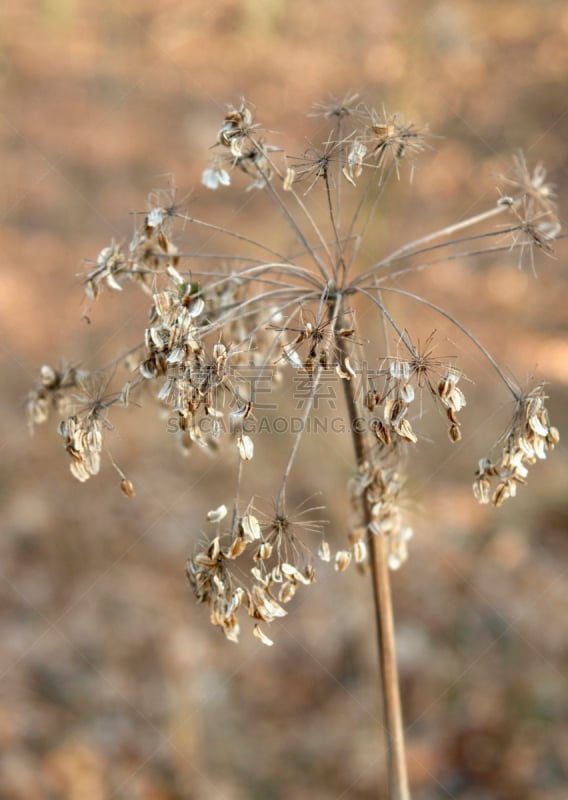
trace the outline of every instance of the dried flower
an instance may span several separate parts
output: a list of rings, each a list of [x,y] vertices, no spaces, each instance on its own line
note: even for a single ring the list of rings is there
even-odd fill
[[[541,164],[531,169],[522,155],[515,157],[512,172],[502,179],[507,192],[489,209],[378,256],[364,269],[357,262],[388,181],[399,175],[403,158],[411,163],[427,146],[427,129],[404,121],[399,114],[366,107],[355,93],[319,105],[314,112],[330,128],[298,158],[284,152],[256,122],[252,106],[244,101],[227,109],[213,143],[213,158],[200,177],[205,188],[233,187],[235,171],[246,176],[248,189],[261,191],[288,226],[293,244],[276,245],[186,213],[175,200],[175,186],[150,196],[147,213],[136,215],[136,228],[128,244],[112,241],[100,250],[85,277],[85,293],[93,304],[106,287],[127,298],[130,287],[142,289],[150,310],[138,344],[112,362],[107,372],[114,382],[123,366],[129,371],[118,390],[110,393],[103,373],[44,365],[25,405],[30,428],[57,413],[72,474],[83,482],[100,471],[104,434],[112,429],[109,416],[115,405],[133,408],[147,395],[155,397],[186,452],[195,447],[224,452],[237,469],[234,498],[206,513],[214,532],[187,562],[188,580],[198,601],[207,605],[211,621],[230,641],[238,641],[243,613],[253,620],[253,634],[266,645],[272,644],[264,629],[286,614],[285,604],[315,580],[314,554],[341,572],[353,562],[360,571],[371,569],[378,549],[392,570],[406,561],[411,532],[404,518],[404,489],[409,453],[421,443],[422,395],[426,393],[444,415],[451,443],[461,442],[464,374],[453,358],[437,357],[433,333],[415,341],[395,317],[391,296],[402,303],[422,304],[464,335],[487,359],[515,399],[515,412],[498,456],[480,460],[473,489],[478,501],[499,506],[526,481],[530,467],[558,443],[558,431],[550,424],[542,385],[521,396],[478,340],[444,309],[400,286],[399,276],[438,262],[448,252],[453,259],[471,257],[470,244],[494,249],[496,217],[508,218],[507,245],[521,253],[551,252],[559,227],[555,193]],[[321,508],[305,500],[291,513],[286,501],[305,429],[316,416],[325,387],[346,396],[345,430],[352,431],[357,472],[351,483],[350,531],[335,553],[322,534]],[[243,486],[254,479],[262,442],[254,431],[272,423],[277,392],[286,384],[298,386],[295,398],[302,423],[292,430],[291,415],[278,416],[289,424],[292,442],[270,514],[257,509],[252,500],[242,509]],[[181,247],[176,239],[181,228],[195,242],[201,233],[227,240],[223,253],[205,253],[201,245]],[[383,333],[382,344],[367,345],[356,316],[362,310]],[[134,487],[119,469],[121,492],[132,498]],[[424,262],[424,253],[436,249],[436,261]],[[474,236],[462,235],[476,225]]]

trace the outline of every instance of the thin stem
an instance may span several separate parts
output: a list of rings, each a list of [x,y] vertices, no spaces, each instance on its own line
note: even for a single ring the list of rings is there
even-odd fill
[[[438,238],[450,236],[459,231],[485,221],[508,211],[510,207],[506,205],[496,206],[487,211],[445,227],[406,244],[383,259],[375,265],[375,267],[384,265],[409,254],[414,250]]]
[[[265,182],[265,189],[287,222],[301,244],[311,256],[322,277],[326,282],[329,278],[326,268],[315,249],[310,245],[298,223],[287,206],[273,186],[269,176],[261,168],[257,167]],[[320,230],[309,211],[295,190],[291,186],[290,193],[298,204],[324,249],[331,265],[333,266],[333,261],[327,245]],[[247,138],[259,153],[263,154],[278,176],[282,177],[278,168],[260,144],[250,137]]]
[[[511,392],[516,401],[520,400],[519,391],[512,381],[508,378],[490,353],[471,331],[470,331],[451,314],[441,307],[421,296],[399,288],[381,286],[381,292],[389,292],[405,296],[430,308],[446,319],[466,336],[489,362]],[[378,303],[367,290],[360,287],[359,291],[363,293],[376,303]],[[406,345],[406,340],[402,340]]]
[[[328,175],[325,172],[324,177],[329,216],[334,236],[335,249],[336,251],[335,262],[333,266],[333,276],[336,282],[338,279],[338,270],[341,265],[343,268],[343,272],[345,272],[345,263],[341,253],[342,248],[341,245],[339,231],[336,222],[333,206],[333,202]]]
[[[280,261],[286,261],[285,257],[276,251],[258,241],[229,229],[200,219],[183,214],[178,214],[177,217],[182,220],[228,236],[237,240],[250,244],[274,257]]]
[[[312,387],[309,395],[306,400],[304,412],[301,421],[300,429],[294,440],[284,471],[277,497],[277,513],[282,513],[285,502],[285,491],[288,478],[301,441],[303,429],[311,411],[318,387],[321,375],[324,369],[321,363],[318,363],[315,373],[312,379]],[[334,302],[329,327],[329,337],[326,350],[334,343],[337,338],[335,335],[341,308],[343,297],[337,296]]]
[[[410,800],[406,762],[403,724],[395,646],[394,623],[386,538],[372,533],[370,526],[372,519],[372,502],[365,491],[363,498],[367,540],[370,556],[377,636],[380,662],[385,719],[385,730],[387,749],[389,800]],[[348,414],[350,420],[354,449],[358,468],[363,473],[373,464],[373,451],[367,429],[355,423],[362,416],[356,394],[356,387],[353,381],[343,381]],[[342,360],[350,356],[350,345],[344,337],[337,337],[337,344]]]

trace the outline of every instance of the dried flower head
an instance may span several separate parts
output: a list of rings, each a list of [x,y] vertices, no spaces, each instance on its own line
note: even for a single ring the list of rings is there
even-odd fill
[[[312,144],[298,159],[285,152],[256,121],[252,106],[245,101],[227,109],[213,143],[213,158],[202,174],[202,185],[211,190],[240,191],[234,172],[246,177],[246,188],[262,193],[287,227],[293,243],[275,246],[266,227],[262,240],[188,213],[175,200],[175,189],[152,195],[147,213],[135,215],[136,227],[129,244],[113,241],[101,250],[85,276],[85,293],[93,304],[106,288],[126,296],[136,286],[148,298],[148,317],[137,344],[108,367],[114,381],[126,370],[122,386],[112,394],[97,371],[43,367],[26,403],[30,426],[46,421],[54,412],[62,418],[59,428],[74,477],[83,482],[100,471],[103,442],[115,406],[134,406],[153,395],[186,452],[193,446],[226,453],[236,468],[234,495],[206,515],[213,532],[187,562],[187,577],[197,600],[208,607],[211,621],[230,641],[238,641],[243,614],[251,617],[254,636],[269,645],[266,627],[284,615],[295,593],[315,580],[314,554],[342,572],[351,564],[374,573],[377,552],[384,553],[385,565],[396,570],[406,561],[411,533],[404,515],[405,478],[412,450],[422,444],[422,396],[434,403],[446,421],[450,442],[459,443],[465,423],[464,372],[454,358],[437,356],[434,333],[414,339],[397,319],[401,305],[424,307],[441,318],[482,353],[515,401],[515,412],[498,457],[480,461],[473,489],[478,500],[499,505],[526,481],[530,465],[545,457],[558,441],[558,431],[550,424],[542,385],[521,396],[480,341],[445,309],[401,286],[399,277],[437,264],[446,256],[462,260],[490,250],[551,253],[559,228],[554,191],[541,164],[531,169],[522,155],[515,158],[512,173],[503,179],[508,191],[492,207],[364,261],[366,237],[390,181],[399,176],[402,159],[413,162],[427,146],[427,129],[404,121],[399,114],[366,107],[354,93],[319,105],[315,112],[328,127],[320,143]],[[319,415],[321,392],[327,387],[344,396],[344,427],[352,436],[355,458],[348,537],[335,552],[324,536],[319,508],[306,501],[291,513],[287,503],[305,429]],[[262,428],[275,432],[273,410],[282,388],[295,385],[300,424],[286,430],[290,448],[283,462],[272,511],[266,514],[241,501],[245,488],[254,497]],[[207,253],[198,238],[212,235],[227,242],[223,253]],[[134,486],[119,469],[121,492],[133,498]],[[382,334],[369,344],[364,317]],[[185,232],[192,245],[181,248],[177,237]],[[508,220],[504,230],[494,230],[497,218]],[[508,237],[503,247],[494,247],[496,235]]]

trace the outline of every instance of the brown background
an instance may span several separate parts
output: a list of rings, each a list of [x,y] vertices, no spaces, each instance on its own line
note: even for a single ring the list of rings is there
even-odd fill
[[[111,439],[112,454],[136,484],[137,499],[124,499],[106,456],[102,475],[82,486],[72,479],[53,425],[28,438],[22,403],[40,364],[66,357],[94,367],[137,340],[147,310],[144,298],[105,296],[85,325],[80,274],[103,246],[132,232],[132,211],[144,211],[148,190],[166,185],[169,174],[205,217],[264,236],[281,235],[240,190],[207,197],[198,182],[227,104],[249,97],[266,127],[280,131],[291,152],[302,152],[315,124],[304,115],[316,101],[360,89],[369,104],[399,111],[439,134],[413,179],[395,187],[371,245],[381,252],[488,205],[495,199],[493,177],[522,146],[530,162],[545,161],[566,210],[568,183],[568,11],[563,0],[499,2],[354,0],[348,3],[265,0],[89,2],[85,0],[7,0],[0,11],[0,309],[2,380],[0,429],[1,605],[0,799],[112,800],[372,798],[384,769],[369,586],[355,574],[325,574],[293,603],[270,651],[246,635],[238,648],[222,640],[188,593],[182,571],[203,527],[203,512],[225,499],[231,467],[223,460],[181,460],[152,407],[125,413]],[[519,499],[498,511],[476,507],[469,491],[473,468],[499,432],[505,393],[474,360],[464,443],[452,451],[437,426],[412,463],[410,511],[416,532],[409,563],[394,579],[411,780],[416,800],[565,800],[568,772],[568,530],[567,456],[563,443],[548,461],[536,467]],[[418,278],[418,285],[469,325],[518,379],[548,379],[554,420],[566,436],[568,371],[566,331],[566,244],[558,243],[556,259],[537,258],[538,279],[505,256],[478,267],[458,264]],[[322,472],[339,499],[349,470],[349,441],[310,441],[301,478],[305,494],[321,489]],[[329,509],[334,546],[340,546],[345,513],[340,500]],[[423,338],[432,330],[427,318],[416,333]]]

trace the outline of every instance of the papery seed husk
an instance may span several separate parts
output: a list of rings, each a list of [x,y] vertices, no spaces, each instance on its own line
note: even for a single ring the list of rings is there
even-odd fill
[[[243,516],[241,523],[244,536],[246,541],[251,542],[255,540],[259,540],[261,537],[261,529],[257,518],[252,515],[248,514]]]
[[[447,395],[451,388],[451,384],[447,380],[443,379],[438,383],[437,392],[439,396],[443,401],[446,399]]]
[[[341,572],[345,571],[351,562],[352,558],[352,552],[344,550],[341,550],[336,553],[334,564],[335,571]]]
[[[454,409],[450,407],[446,407],[446,415],[448,419],[453,425],[457,425],[458,421],[456,413]]]
[[[321,560],[325,562],[329,562],[331,556],[329,543],[326,541],[322,541],[319,547],[317,552],[318,556]]]
[[[342,172],[344,176],[352,186],[356,187],[356,184],[353,178],[350,174],[348,169],[346,165],[342,168]]]
[[[391,441],[390,433],[384,424],[379,418],[374,418],[377,420],[373,420],[373,430],[377,439],[383,443],[386,446],[390,445]]]
[[[536,437],[533,441],[533,445],[535,452],[536,457],[541,460],[545,460],[547,455],[546,450],[546,440],[540,437]]]
[[[240,631],[240,626],[236,620],[231,619],[230,621],[226,621],[223,627],[223,631],[225,636],[228,640],[238,644],[238,639]]]
[[[473,482],[473,493],[476,500],[481,504],[485,504],[489,503],[490,499],[490,487],[491,485],[489,480],[484,478],[480,478]]]
[[[388,566],[391,571],[397,571],[401,566],[403,562],[403,559],[399,553],[390,553],[388,556]]]
[[[454,443],[456,443],[460,441],[462,437],[461,431],[458,425],[455,424],[450,426],[449,431],[448,430],[450,440]]]
[[[151,327],[149,331],[150,338],[156,349],[161,350],[164,348],[165,343],[166,339],[165,332],[163,328]]]
[[[306,574],[303,573],[291,564],[285,562],[282,565],[282,572],[291,582],[299,582],[305,585],[307,585],[313,581],[313,572],[308,571]],[[308,566],[305,570],[309,570]]]
[[[546,437],[548,433],[548,428],[541,420],[540,416],[534,414],[528,418],[528,423],[531,429],[535,433],[539,436]]]
[[[59,377],[57,373],[51,366],[47,365],[43,365],[40,369],[40,379],[43,386],[48,389],[53,388],[56,386],[59,380]]]
[[[172,298],[169,292],[163,291],[162,292],[156,293],[153,297],[155,307],[158,314],[163,317],[170,310],[171,306],[171,302]]]
[[[466,401],[465,396],[459,387],[453,386],[448,394],[446,398],[446,402],[458,413],[462,408],[466,406]]]
[[[244,435],[239,438],[237,444],[240,456],[243,461],[248,461],[252,459],[254,452],[254,445],[252,439],[248,435]]]
[[[400,362],[396,361],[391,361],[389,364],[389,371],[390,375],[393,379],[398,380],[401,376],[401,366]]]
[[[184,346],[178,346],[171,350],[166,359],[168,364],[178,364],[184,361],[186,353]]]
[[[414,387],[410,384],[404,384],[400,391],[400,398],[402,402],[408,405],[414,400],[415,396]]]
[[[254,602],[255,610],[255,615],[267,621],[273,618],[286,616],[288,612],[279,605],[275,600],[271,599],[263,588],[257,585],[253,585],[251,594]]]
[[[492,504],[497,508],[501,506],[506,499],[510,496],[508,487],[506,482],[501,482],[497,487],[491,499]]]
[[[351,378],[350,374],[342,369],[342,367],[338,364],[337,364],[335,369],[336,373],[340,379],[344,380],[349,381]]]
[[[222,343],[216,343],[213,348],[213,357],[217,360],[226,356],[227,351],[226,346]]]
[[[295,177],[295,170],[292,168],[288,168],[283,182],[283,191],[290,191],[292,187]]]
[[[294,596],[297,590],[297,584],[293,583],[287,580],[281,587],[278,596],[279,601],[283,603],[288,603]]]
[[[268,577],[264,571],[258,567],[254,567],[250,570],[251,574],[258,583],[260,585],[265,588],[268,586]]]
[[[75,478],[81,482],[84,482],[90,478],[90,474],[85,465],[84,462],[77,457],[72,455],[72,460],[70,464],[70,470],[72,474]]]
[[[281,568],[281,564],[276,564],[272,569],[270,573],[270,579],[271,583],[277,583],[279,584],[283,582],[283,577]]]
[[[352,377],[356,377],[356,373],[354,369],[351,365],[350,361],[348,357],[345,357],[344,361],[344,365],[345,369],[350,376]]]
[[[153,360],[149,359],[141,364],[139,368],[141,376],[149,380],[155,376],[155,369]]]
[[[266,560],[271,556],[273,548],[272,544],[268,542],[263,542],[258,548],[254,556],[254,560]]]
[[[120,487],[122,492],[126,497],[131,498],[135,497],[135,492],[133,482],[125,478],[120,481]]]
[[[265,635],[257,623],[255,625],[253,631],[253,635],[259,639],[264,645],[268,646],[272,646],[274,643],[269,637]]]
[[[233,593],[227,606],[226,611],[226,615],[229,616],[233,614],[241,605],[245,596],[245,593],[242,587],[238,587]]]
[[[217,508],[207,512],[207,519],[211,522],[218,522],[225,518],[228,512],[226,506],[223,504]]]
[[[406,419],[401,419],[396,428],[397,432],[407,441],[413,443],[417,443],[418,439],[412,428],[410,422]]]
[[[366,544],[364,540],[357,540],[353,545],[353,554],[355,562],[359,564],[363,562],[367,559],[367,548]]]
[[[246,547],[246,541],[241,536],[236,536],[228,548],[226,548],[224,552],[224,556],[229,559],[235,559],[245,551]]]
[[[290,580],[295,581],[299,578],[302,579],[301,573],[299,571],[295,566],[289,563],[285,562],[281,565],[282,574]]]
[[[220,553],[221,548],[220,547],[220,540],[217,535],[210,543],[206,551],[207,555],[212,561],[216,561]]]
[[[122,285],[117,282],[112,273],[109,273],[106,277],[106,282],[109,287],[115,290],[119,291],[123,291]]]
[[[305,585],[311,585],[315,580],[315,568],[310,564],[305,566],[303,571],[304,581],[303,581]]]
[[[398,399],[391,399],[385,403],[384,412],[384,416],[385,422],[389,423],[392,427],[396,428],[404,418],[408,412],[408,408]]]
[[[205,305],[203,298],[199,297],[193,300],[189,307],[187,312],[191,318],[195,318],[199,316],[203,312]]]
[[[296,351],[293,346],[289,345],[284,345],[282,350],[283,356],[288,363],[293,367],[300,370],[303,366],[303,362]]]
[[[167,402],[171,394],[175,387],[175,379],[170,376],[162,386],[159,391],[157,395],[157,399],[161,402]]]

